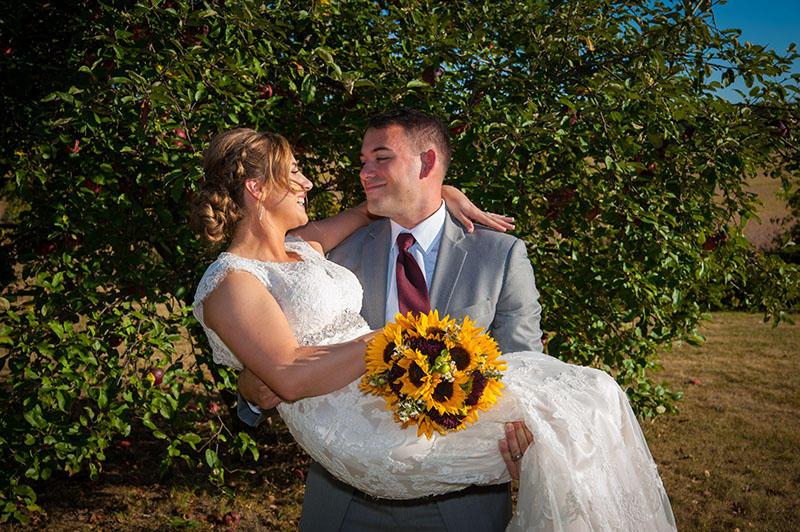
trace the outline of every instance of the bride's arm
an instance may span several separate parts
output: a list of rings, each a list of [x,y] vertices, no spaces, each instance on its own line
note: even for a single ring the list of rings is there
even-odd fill
[[[332,249],[357,230],[377,219],[368,212],[365,201],[357,206],[320,221],[314,221],[291,231],[308,242],[315,242],[320,244],[325,254]],[[442,196],[452,216],[462,223],[470,233],[473,229],[473,221],[502,232],[514,228],[513,219],[502,215],[482,211],[457,188],[445,184],[442,188]]]
[[[369,215],[365,201],[360,204],[332,216],[318,221],[311,221],[305,225],[292,230],[291,233],[298,236],[311,243],[319,243],[325,254],[357,230],[378,218]]]
[[[367,343],[374,333],[368,334],[349,342],[325,346],[299,346],[281,309],[275,299],[253,275],[243,272],[231,272],[204,301],[204,316],[206,323],[247,368],[284,400],[293,400],[332,392],[345,386],[362,375],[365,370],[364,356]]]

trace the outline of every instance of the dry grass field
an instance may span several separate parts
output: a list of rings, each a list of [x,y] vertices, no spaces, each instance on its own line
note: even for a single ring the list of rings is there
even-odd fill
[[[756,194],[762,204],[758,210],[759,220],[749,220],[746,225],[744,231],[746,238],[758,249],[764,251],[775,251],[775,238],[787,232],[790,224],[795,222],[790,217],[790,213],[785,201],[777,196],[778,185],[774,180],[767,177],[763,172],[759,173],[749,184],[748,190]]]
[[[657,375],[685,391],[678,416],[663,416],[652,422],[645,422],[643,428],[669,494],[680,531],[733,531],[794,532],[800,529],[800,459],[797,452],[800,444],[800,325],[782,325],[774,329],[757,315],[740,313],[718,313],[704,331],[708,341],[701,347],[680,346],[662,359],[665,370]]]

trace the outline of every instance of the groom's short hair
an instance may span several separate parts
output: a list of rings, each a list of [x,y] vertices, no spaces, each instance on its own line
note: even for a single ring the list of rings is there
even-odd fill
[[[399,108],[372,116],[369,121],[368,128],[377,129],[385,129],[392,126],[401,126],[410,139],[419,144],[434,144],[443,168],[443,175],[447,172],[450,162],[452,150],[449,132],[442,122],[433,116],[418,110],[407,108]]]

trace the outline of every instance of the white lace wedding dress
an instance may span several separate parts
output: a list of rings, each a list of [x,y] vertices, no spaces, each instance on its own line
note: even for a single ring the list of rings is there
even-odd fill
[[[455,491],[476,484],[496,484],[511,480],[497,446],[506,421],[523,419],[534,435],[534,442],[524,456],[516,510],[507,530],[544,531],[622,531],[629,532],[675,530],[674,517],[658,472],[637,421],[622,390],[610,376],[598,370],[565,364],[550,356],[534,352],[503,353],[508,369],[501,381],[506,385],[499,403],[488,412],[481,412],[478,423],[458,432],[418,438],[416,426],[403,429],[393,419],[382,398],[360,392],[357,381],[333,393],[278,405],[278,411],[301,446],[330,473],[357,489],[380,498],[409,499]],[[208,268],[196,291],[194,313],[208,334],[215,362],[241,370],[242,365],[203,321],[203,301],[231,269],[250,272],[263,283],[280,304],[300,345],[336,344],[369,331],[359,312],[362,299],[362,287],[351,272],[323,258],[301,239],[288,236],[286,246],[304,260],[293,263],[268,263],[224,253]]]

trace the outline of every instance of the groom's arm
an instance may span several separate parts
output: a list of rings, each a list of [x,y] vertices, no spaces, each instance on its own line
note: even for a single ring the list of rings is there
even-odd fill
[[[540,352],[544,349],[541,341],[542,333],[540,326],[542,308],[539,302],[539,294],[536,287],[534,274],[523,240],[516,239],[507,256],[502,270],[504,276],[500,293],[497,301],[494,318],[491,327],[492,335],[498,343],[502,352],[511,352],[531,350]]]
[[[503,268],[503,281],[491,328],[493,337],[497,340],[501,352],[530,351],[543,351],[543,346],[541,342],[542,332],[540,327],[541,309],[533,271],[524,242],[517,239],[511,247]],[[511,476],[518,481],[520,474],[521,459],[529,445],[534,444],[533,435],[522,421],[505,423],[505,438],[499,441],[498,447]]]

